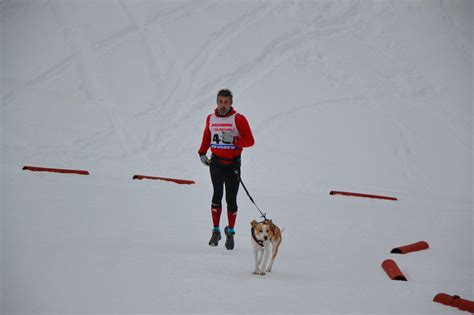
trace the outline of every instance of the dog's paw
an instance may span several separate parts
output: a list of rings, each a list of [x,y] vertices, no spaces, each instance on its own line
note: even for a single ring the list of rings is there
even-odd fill
[[[271,272],[272,271],[271,268],[269,268],[265,271],[267,272]]]
[[[255,270],[252,272],[252,274],[257,275],[263,275],[267,274],[263,271]]]

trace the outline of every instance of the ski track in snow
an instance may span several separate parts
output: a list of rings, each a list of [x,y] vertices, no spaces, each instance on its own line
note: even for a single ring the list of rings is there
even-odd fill
[[[100,63],[97,59],[96,54],[89,43],[84,39],[80,29],[72,25],[67,24],[68,19],[62,8],[63,3],[57,2],[50,2],[50,6],[59,25],[64,31],[70,42],[72,50],[75,52],[75,58],[78,64],[78,68],[84,87],[84,91],[88,96],[90,100],[96,104],[97,108],[105,113],[114,129],[126,153],[131,153],[137,151],[137,146],[116,112],[112,99],[106,90],[104,79],[105,75],[101,71]]]
[[[178,22],[186,17],[199,12],[207,8],[209,2],[184,1],[185,3],[169,9],[165,10],[156,10],[159,12],[151,18],[147,23],[147,26],[156,26],[154,25],[162,26]],[[215,2],[214,0],[210,3]]]
[[[53,65],[41,74],[34,78],[16,87],[6,95],[2,96],[2,104],[4,108],[8,107],[12,103],[16,96],[28,89],[34,87],[39,86],[51,80],[53,80],[60,76],[63,72],[73,64],[74,57],[72,55],[65,58],[56,64]]]

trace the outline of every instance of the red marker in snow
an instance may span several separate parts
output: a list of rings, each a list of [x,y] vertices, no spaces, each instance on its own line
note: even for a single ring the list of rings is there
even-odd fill
[[[30,166],[24,166],[22,170],[26,170],[38,172],[51,172],[69,174],[89,175],[89,172],[85,170],[64,169],[54,168],[40,167]]]
[[[386,200],[397,201],[398,199],[394,197],[378,195],[368,194],[358,193],[352,192],[336,191],[332,191],[331,190],[330,195],[339,195],[355,197],[371,198],[376,199],[382,199]]]
[[[393,248],[391,251],[391,253],[400,254],[404,254],[416,251],[424,250],[429,248],[429,244],[427,242],[423,241],[420,241],[415,243],[399,247]]]
[[[133,179],[137,179],[141,180],[143,179],[160,180],[173,182],[179,184],[186,184],[190,185],[191,184],[195,184],[195,182],[191,180],[178,179],[172,178],[159,177],[153,176],[139,175],[135,175],[134,174]]]

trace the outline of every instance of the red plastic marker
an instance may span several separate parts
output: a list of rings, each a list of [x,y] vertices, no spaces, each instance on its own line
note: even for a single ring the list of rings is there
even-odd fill
[[[457,308],[462,311],[467,311],[473,313],[474,313],[474,302],[469,300],[462,299],[461,297],[456,295],[452,296],[449,295],[444,293],[439,293],[434,297],[433,301],[439,303]]]
[[[380,199],[389,200],[393,201],[397,201],[398,199],[394,197],[384,196],[380,195],[366,194],[352,192],[336,191],[332,191],[331,190],[330,195],[339,195],[357,197],[369,198]]]
[[[143,179],[160,180],[173,182],[179,184],[186,184],[190,185],[191,184],[195,184],[195,182],[191,180],[187,180],[171,178],[159,177],[153,176],[139,175],[135,175],[134,174],[133,179],[137,179],[141,180]]]
[[[423,241],[420,241],[409,245],[393,248],[391,251],[391,253],[400,254],[405,254],[411,252],[417,251],[424,250],[429,248],[429,244],[427,242]]]
[[[26,170],[40,172],[53,172],[57,173],[74,174],[85,175],[89,175],[89,172],[85,170],[64,169],[54,168],[39,167],[31,166],[25,166],[24,165],[23,170]]]
[[[391,260],[392,259],[388,259],[384,261],[383,261],[382,265],[381,265],[391,280],[406,281],[408,280],[406,278],[400,270],[395,261]]]

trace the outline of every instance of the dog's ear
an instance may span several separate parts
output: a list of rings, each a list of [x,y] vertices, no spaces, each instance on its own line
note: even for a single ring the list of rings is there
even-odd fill
[[[275,228],[275,226],[272,221],[273,220],[269,220],[269,227],[272,232],[274,232]]]
[[[252,227],[254,227],[259,223],[255,220],[252,220],[250,223]]]

